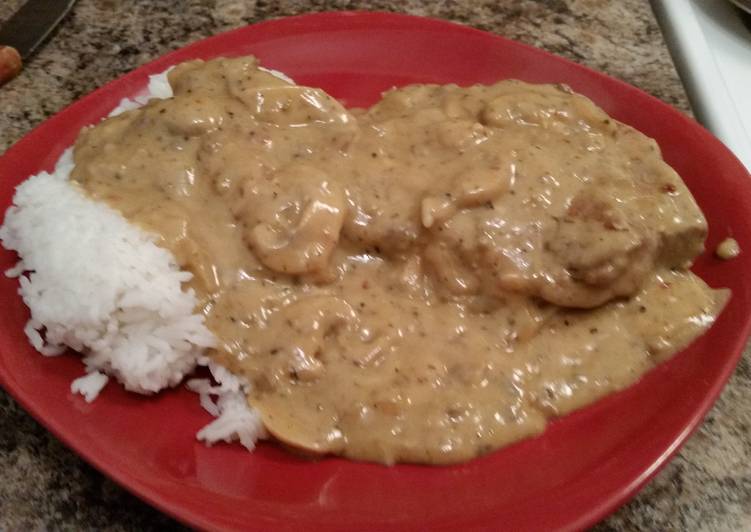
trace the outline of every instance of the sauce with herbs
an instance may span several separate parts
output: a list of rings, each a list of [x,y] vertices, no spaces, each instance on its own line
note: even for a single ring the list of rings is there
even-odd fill
[[[335,454],[390,464],[401,461],[439,464],[463,461],[542,431],[549,420],[629,385],[707,329],[725,302],[726,292],[711,290],[687,268],[703,248],[707,223],[679,176],[662,160],[657,144],[565,87],[504,81],[491,86],[415,85],[387,92],[373,108],[348,110],[321,90],[291,84],[259,69],[254,57],[184,63],[168,74],[175,96],[107,120],[82,132],[76,146],[74,178],[92,197],[110,204],[130,220],[153,232],[194,277],[190,283],[220,347],[209,355],[252,383],[247,401],[260,412],[270,434],[286,444],[314,454]]]

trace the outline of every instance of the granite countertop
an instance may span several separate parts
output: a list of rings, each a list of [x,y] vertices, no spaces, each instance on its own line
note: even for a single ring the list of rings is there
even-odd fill
[[[179,3],[168,0],[80,0],[50,41],[31,60],[20,77],[0,89],[0,152],[6,149],[43,120],[95,88],[160,55],[206,36],[269,18],[315,11],[342,9],[367,9],[397,11],[450,19],[543,48],[631,83],[684,111],[690,112],[685,94],[647,0],[504,0],[374,0],[367,2],[340,0],[188,0]],[[636,498],[595,528],[599,531],[654,530],[751,530],[751,361],[748,351],[723,394],[699,430],[676,457]],[[13,399],[0,390],[0,530],[80,529],[151,530],[182,529],[180,525],[141,502],[82,461],[22,410]],[[5,20],[23,0],[4,0],[0,5],[0,20]]]

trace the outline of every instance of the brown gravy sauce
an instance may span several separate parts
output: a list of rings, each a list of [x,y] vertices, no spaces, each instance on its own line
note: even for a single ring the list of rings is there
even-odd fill
[[[82,132],[75,148],[74,178],[92,197],[107,202],[130,220],[159,235],[161,245],[173,251],[181,267],[194,273],[190,286],[197,292],[208,324],[222,345],[209,355],[253,383],[248,402],[260,412],[270,433],[282,442],[314,454],[333,454],[385,463],[410,462],[441,464],[463,461],[542,431],[549,418],[562,415],[630,384],[708,329],[726,300],[726,291],[711,290],[687,268],[703,248],[707,223],[679,176],[662,160],[656,142],[609,117],[589,100],[563,87],[504,81],[491,86],[415,85],[387,92],[373,108],[347,110],[320,89],[296,86],[260,70],[254,57],[183,63],[168,74],[175,96],[107,120]]]

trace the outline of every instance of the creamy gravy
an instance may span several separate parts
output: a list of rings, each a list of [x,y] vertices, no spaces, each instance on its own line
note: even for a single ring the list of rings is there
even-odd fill
[[[176,96],[106,120],[82,133],[76,145],[74,179],[93,196],[157,235],[185,269],[194,272],[192,283],[210,327],[222,344],[210,355],[253,383],[248,402],[260,412],[270,433],[284,443],[308,452],[384,462],[450,463],[462,461],[542,431],[547,421],[628,385],[707,329],[725,302],[726,292],[712,290],[686,269],[703,248],[707,223],[678,175],[662,160],[656,142],[607,116],[589,100],[562,87],[504,81],[491,86],[415,85],[388,92],[369,110],[347,110],[321,90],[293,85],[258,69],[254,57],[184,63],[168,75]]]

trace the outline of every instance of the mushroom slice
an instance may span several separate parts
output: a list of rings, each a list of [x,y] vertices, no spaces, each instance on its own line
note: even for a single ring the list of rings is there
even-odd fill
[[[252,405],[259,411],[263,423],[267,431],[277,440],[287,446],[306,455],[320,456],[327,454],[340,454],[344,448],[345,438],[342,432],[336,425],[337,421],[333,416],[320,413],[311,408],[296,409],[285,400],[281,400],[275,396],[270,396],[251,401]]]
[[[291,329],[288,334],[290,348],[285,349],[288,358],[289,371],[300,381],[307,382],[317,379],[324,370],[323,364],[320,359],[326,337],[336,329],[356,320],[355,312],[347,302],[337,297],[320,295],[306,297],[280,310],[276,320],[285,322]]]
[[[288,339],[288,346],[275,356],[283,366],[290,377],[290,386],[296,390],[292,397],[272,391],[253,394],[250,398],[251,405],[259,411],[265,427],[278,440],[298,450],[313,454],[338,453],[344,446],[344,438],[337,425],[338,421],[336,414],[329,408],[316,408],[315,400],[310,398],[313,391],[306,388],[314,385],[326,370],[325,349],[327,338],[341,328],[357,320],[355,312],[347,302],[339,298],[326,295],[315,295],[303,298],[279,310],[272,320],[287,324],[290,330],[284,334]]]
[[[269,268],[278,272],[296,275],[318,272],[325,268],[338,242],[344,218],[346,201],[343,191],[336,183],[324,179],[305,183],[300,187],[300,196],[293,206],[300,211],[297,223],[283,224],[277,220],[258,223],[246,235],[249,244],[263,264]]]
[[[497,169],[492,169],[484,171],[471,170],[458,174],[455,178],[450,192],[439,195],[426,196],[421,203],[421,222],[425,228],[437,227],[449,219],[460,209],[473,208],[490,204],[496,199],[505,194],[511,187],[514,173]]]

